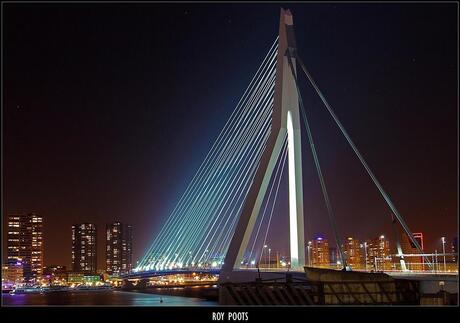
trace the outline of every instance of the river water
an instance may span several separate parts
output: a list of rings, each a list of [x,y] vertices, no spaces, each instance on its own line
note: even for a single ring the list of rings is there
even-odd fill
[[[131,292],[116,290],[108,291],[60,292],[41,294],[27,294],[13,295],[2,293],[2,304],[5,306],[44,306],[48,305],[95,306],[185,306],[217,306],[218,302],[195,298],[154,294],[150,293]]]

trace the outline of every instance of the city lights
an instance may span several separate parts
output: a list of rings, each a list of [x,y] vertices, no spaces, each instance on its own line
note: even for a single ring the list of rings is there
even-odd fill
[[[112,306],[114,315],[119,306],[165,308],[167,313],[180,313],[170,307],[204,305],[211,308],[210,321],[230,321],[233,315],[253,322],[252,306],[293,307],[381,305],[385,307],[458,305],[458,239],[455,143],[457,93],[457,19],[454,5],[389,7],[348,4],[350,10],[335,4],[328,5],[270,4],[265,7],[228,5],[218,6],[176,4],[172,7],[149,4],[129,10],[115,6],[63,10],[44,6],[39,10],[7,3],[5,13],[5,72],[6,160],[5,164],[4,255],[2,266],[2,306],[31,305]],[[287,316],[271,316],[270,320],[313,318],[290,311]],[[358,320],[358,316],[339,314],[338,320]],[[326,310],[323,320],[335,320],[332,311]],[[370,321],[378,317],[369,312],[361,318]],[[213,310],[215,305],[229,306],[227,311]],[[153,313],[149,319],[161,322]]]

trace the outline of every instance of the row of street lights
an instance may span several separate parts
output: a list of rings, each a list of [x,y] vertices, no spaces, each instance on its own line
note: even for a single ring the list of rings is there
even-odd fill
[[[444,272],[446,272],[446,262],[445,247],[446,240],[445,237],[442,237],[441,239],[443,248],[443,252],[444,256],[443,254],[444,266]]]
[[[441,237],[442,246],[443,254],[443,260],[444,272],[448,271],[447,270],[446,257],[446,253],[445,249],[446,239],[445,237]],[[435,260],[435,264],[437,264],[437,250],[435,250],[435,255],[436,253]]]
[[[266,257],[265,259],[266,261],[266,267],[271,268],[271,248],[268,247],[268,245],[264,245],[263,247],[263,251],[264,253],[267,248],[268,250],[268,262]],[[446,238],[442,236],[441,241],[442,241],[443,255],[444,270],[445,272],[447,267],[446,262],[446,254],[445,250]],[[312,242],[308,241],[307,245],[307,249],[308,265],[312,266],[311,256]],[[367,247],[368,247],[367,242],[365,242],[359,246],[364,249],[365,253],[365,269],[367,272],[368,263],[367,258],[368,260]],[[251,264],[254,265],[256,261],[252,261]],[[263,253],[262,256],[263,258]]]
[[[443,252],[443,257],[444,271],[448,270],[447,269],[446,260],[446,253],[445,249],[446,239],[445,237],[441,237]],[[307,247],[308,265],[312,267],[311,256],[312,242],[308,240]],[[365,270],[367,271],[368,262],[367,259],[368,259],[367,248],[368,247],[367,242],[365,242],[359,246],[364,249],[365,253]],[[267,245],[263,246],[266,247],[266,246]]]
[[[267,266],[267,262],[266,265],[267,267],[270,268],[271,268],[271,249],[270,247],[269,249],[267,245],[265,245],[263,246],[264,250],[268,248],[268,266]]]

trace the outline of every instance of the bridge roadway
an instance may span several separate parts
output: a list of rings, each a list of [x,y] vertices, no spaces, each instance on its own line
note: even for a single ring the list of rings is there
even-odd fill
[[[128,279],[142,279],[155,277],[166,276],[181,274],[190,274],[194,273],[199,274],[206,274],[219,275],[220,271],[220,268],[208,268],[200,269],[197,268],[193,269],[177,269],[157,271],[145,271],[137,273],[132,273],[123,275],[119,278]],[[432,279],[441,280],[453,280],[458,279],[458,273],[452,272],[440,272],[434,273],[430,271],[424,272],[415,272],[407,271],[409,272],[393,271],[385,271],[384,273],[396,278],[402,278],[422,280],[434,280]],[[292,273],[304,275],[304,272],[297,272],[284,270],[280,270],[275,268],[270,269],[266,268],[261,268],[260,272],[261,276],[265,273],[274,273],[279,274]],[[257,273],[257,269],[253,268],[241,268],[240,271],[250,273]],[[365,272],[369,273],[369,271],[357,270],[354,272]]]
[[[384,272],[395,279],[405,279],[419,281],[421,294],[435,294],[442,290],[452,294],[458,293],[458,273],[406,272],[391,272]],[[255,281],[257,277],[267,282],[274,281],[283,281],[287,279],[288,272],[294,281],[302,281],[306,279],[306,272],[281,271],[274,269],[266,269],[258,271],[252,268],[248,268],[233,272],[232,282],[239,282],[241,283]],[[148,271],[140,273],[134,273],[120,277],[125,280],[146,280],[154,277],[167,276],[181,274],[204,274],[219,275],[221,268],[211,268],[209,269],[191,269],[175,270],[153,271]]]
[[[424,292],[433,292],[442,289],[449,292],[457,292],[458,288],[458,273],[449,273],[417,272],[400,272],[390,271],[385,273],[397,279],[406,279],[417,280],[421,282],[421,286]],[[133,273],[121,276],[120,278],[129,280],[146,279],[155,277],[168,276],[182,274],[202,274],[219,275],[220,271],[220,268],[207,268],[205,269],[182,269],[155,271],[146,271],[138,273]],[[262,279],[266,279],[281,278],[280,275],[285,276],[286,273],[292,273],[295,279],[305,279],[305,272],[295,272],[281,271],[277,269],[271,269],[263,268],[259,273],[256,269],[249,268],[239,270],[240,277],[236,280],[253,280],[260,275]]]
[[[121,275],[120,278],[125,279],[144,279],[156,277],[167,276],[182,274],[206,274],[219,275],[221,268],[208,268],[200,269],[196,268],[194,269],[178,269],[155,271],[146,271]],[[284,277],[286,273],[290,273],[295,275],[298,277],[300,276],[305,277],[305,272],[297,272],[285,270],[280,270],[275,268],[271,269],[267,268],[260,268],[260,275],[263,276],[273,274],[277,277],[283,276]],[[252,277],[259,274],[256,268],[241,268],[238,272],[242,274],[248,274],[248,277]]]
[[[173,270],[151,271],[147,271],[123,275],[119,278],[126,279],[144,279],[156,277],[167,276],[182,274],[190,274],[194,273],[199,274],[207,274],[218,275],[221,269],[217,268],[213,268],[211,269],[177,269]]]

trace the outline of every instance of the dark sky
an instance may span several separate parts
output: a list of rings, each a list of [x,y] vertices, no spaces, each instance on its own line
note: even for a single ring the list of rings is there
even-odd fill
[[[279,22],[279,4],[9,4],[3,4],[3,190],[3,214],[17,210],[35,211],[45,216],[45,263],[70,265],[71,247],[71,224],[81,222],[95,222],[99,229],[99,267],[103,268],[104,232],[105,223],[117,220],[133,224],[135,260],[141,256],[177,202],[222,128],[276,36]],[[293,13],[299,52],[347,130],[413,231],[423,231],[429,249],[441,248],[440,236],[457,236],[457,4],[289,4]],[[352,152],[311,90],[304,85],[303,92],[325,177],[342,235],[354,235],[361,239],[391,232],[389,211]],[[330,236],[326,214],[310,154],[305,149],[304,182],[307,239],[319,232]]]

